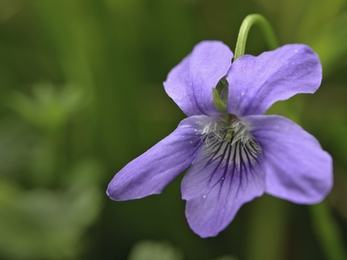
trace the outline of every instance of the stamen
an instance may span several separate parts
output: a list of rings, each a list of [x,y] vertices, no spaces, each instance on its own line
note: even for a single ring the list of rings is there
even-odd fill
[[[219,179],[224,181],[226,177],[230,175],[231,179],[237,176],[241,187],[244,177],[247,181],[248,179],[247,175],[253,171],[255,165],[259,163],[259,159],[262,153],[262,150],[259,144],[248,130],[246,124],[239,119],[234,115],[228,115],[228,122],[224,119],[210,123],[203,129],[204,136],[203,140],[205,144],[202,151],[205,155],[206,162],[206,166],[212,166],[213,168],[210,178],[211,181],[216,172],[221,172]]]

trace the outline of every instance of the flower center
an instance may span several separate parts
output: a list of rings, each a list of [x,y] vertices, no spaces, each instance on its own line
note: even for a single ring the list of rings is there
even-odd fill
[[[221,166],[226,168],[225,171],[228,171],[228,167],[230,167],[230,171],[235,172],[248,171],[253,169],[253,165],[259,162],[259,158],[262,153],[261,147],[249,131],[247,124],[240,120],[236,115],[230,114],[227,119],[224,117],[205,126],[203,133],[203,139],[205,143],[203,150],[207,159],[207,164],[217,163],[217,169]]]

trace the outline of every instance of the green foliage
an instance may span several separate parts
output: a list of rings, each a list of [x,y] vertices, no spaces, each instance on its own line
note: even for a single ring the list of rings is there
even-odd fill
[[[266,0],[157,0],[1,0],[0,5],[0,244],[0,259],[141,259],[145,254],[154,253],[161,259],[195,259],[231,259],[330,259],[343,257],[347,234],[347,213],[345,200],[347,183],[346,146],[347,76],[345,72],[347,48],[347,8],[345,0],[296,0],[288,1]],[[243,19],[250,13],[260,13],[269,20],[279,38],[281,44],[296,42],[309,44],[319,55],[323,64],[324,82],[315,96],[299,96],[287,101],[277,103],[268,113],[283,114],[299,122],[319,139],[323,147],[333,155],[337,184],[323,205],[308,210],[306,206],[295,205],[266,196],[244,206],[230,226],[216,238],[202,240],[190,231],[184,216],[184,203],[180,197],[178,178],[161,195],[123,203],[111,202],[105,193],[108,182],[119,169],[172,131],[184,116],[165,93],[162,84],[168,72],[201,40],[210,39],[222,40],[234,50],[239,27]],[[255,27],[249,34],[246,52],[256,55],[268,48],[260,29]],[[149,242],[133,248],[140,254],[130,250],[141,240],[170,241],[166,244]]]

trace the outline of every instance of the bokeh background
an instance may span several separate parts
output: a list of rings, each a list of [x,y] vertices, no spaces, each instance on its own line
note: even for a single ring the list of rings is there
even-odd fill
[[[347,0],[87,0],[0,0],[0,259],[12,260],[71,259],[123,259],[140,260],[225,259],[266,260],[289,259],[346,259],[347,219],[347,72]],[[304,43],[310,45],[320,56],[324,71],[323,83],[315,95],[299,95],[287,101],[276,103],[268,113],[286,116],[299,123],[318,138],[324,149],[330,152],[334,159],[335,186],[325,201],[315,206],[297,205],[265,195],[243,206],[230,226],[215,238],[201,239],[190,230],[184,215],[185,202],[181,200],[180,187],[181,175],[164,190],[163,194],[129,202],[113,202],[106,196],[105,191],[109,181],[125,164],[145,151],[172,131],[185,116],[165,92],[162,84],[171,68],[190,52],[195,44],[206,39],[221,40],[234,49],[239,27],[244,17],[251,13],[262,13],[272,24],[281,44],[292,43]],[[246,52],[255,56],[268,49],[260,29],[253,27],[249,36]]]

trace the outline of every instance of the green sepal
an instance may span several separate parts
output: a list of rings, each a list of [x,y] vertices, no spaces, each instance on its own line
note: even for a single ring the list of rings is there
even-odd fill
[[[226,110],[226,104],[221,100],[219,92],[216,88],[213,88],[213,101],[214,105],[217,109],[218,110],[222,112],[225,112]]]

